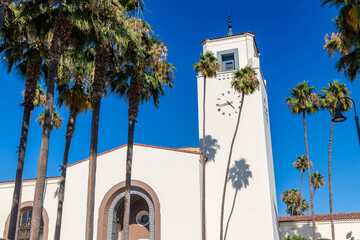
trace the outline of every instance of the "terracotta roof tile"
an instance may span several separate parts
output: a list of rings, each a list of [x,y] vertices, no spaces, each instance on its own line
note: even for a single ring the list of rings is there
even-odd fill
[[[219,37],[208,39],[207,38],[203,40],[200,44],[203,45],[203,43],[207,40],[214,40],[228,38],[236,36],[239,36],[244,35],[248,33],[253,35],[255,36],[256,34],[252,32],[246,31],[247,32],[236,34],[230,35]],[[260,54],[255,38],[254,37],[255,46],[259,54]]]
[[[311,215],[301,215],[299,216],[281,216],[278,218],[279,222],[305,222],[313,220]],[[334,219],[337,220],[345,220],[356,219],[360,219],[360,212],[351,212],[347,213],[334,213]],[[318,221],[330,221],[330,214],[316,214],[315,216],[315,220]]]

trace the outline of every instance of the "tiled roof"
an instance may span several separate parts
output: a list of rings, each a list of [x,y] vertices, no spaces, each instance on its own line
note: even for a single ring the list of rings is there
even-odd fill
[[[205,39],[199,44],[203,45],[203,43],[207,40],[215,40],[219,39],[230,38],[235,36],[239,36],[247,34],[251,34],[255,36],[255,33],[247,31],[246,32],[237,34],[230,35],[219,37],[209,39]],[[254,37],[255,46],[259,54],[260,54],[257,44],[255,40],[255,39]]]
[[[196,149],[195,151],[187,150],[179,148],[171,148],[156,146],[149,145],[143,144],[134,143],[135,146],[139,146],[153,148],[165,150],[187,153],[200,155],[201,153],[195,148]],[[127,144],[120,146],[110,150],[104,152],[97,155],[98,156],[100,156],[113,151],[123,148],[127,146]],[[85,161],[89,160],[89,158],[87,158],[85,159],[68,165],[68,167],[78,164]],[[0,181],[0,184],[4,183],[8,183],[15,182],[14,180],[10,181]],[[52,177],[48,177],[45,179],[52,179],[59,178],[62,176],[56,176]],[[22,181],[33,181],[37,179],[35,178],[31,179],[25,179]],[[189,148],[191,147],[186,147]]]
[[[134,143],[135,146],[139,146],[153,148],[165,150],[167,150],[179,152],[194,154],[196,154],[200,155],[200,152],[196,151],[182,150],[183,149],[170,148],[157,146],[142,144]],[[98,156],[100,156],[113,151],[123,148],[127,146],[127,144],[120,146],[110,150],[104,152],[97,155]],[[72,166],[88,160],[90,159],[88,158],[85,159],[74,163],[73,163],[67,166],[70,167]]]
[[[302,215],[298,216],[281,216],[278,218],[279,222],[304,222],[311,221],[312,219],[312,215]],[[334,213],[334,220],[343,220],[360,219],[360,212],[351,212],[347,213]],[[330,221],[330,214],[316,214],[315,217],[315,221]]]

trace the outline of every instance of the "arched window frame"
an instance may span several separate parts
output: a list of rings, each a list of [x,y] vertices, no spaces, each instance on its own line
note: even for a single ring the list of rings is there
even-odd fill
[[[48,214],[44,206],[43,208],[42,215],[44,224],[43,231],[43,240],[48,240],[49,223],[49,219]],[[33,201],[28,201],[21,203],[20,208],[20,214],[21,214],[26,211],[33,208]],[[5,223],[5,228],[3,236],[6,240],[8,234],[10,219],[10,212]]]
[[[111,205],[117,196],[124,191],[125,187],[125,181],[124,181],[117,184],[110,189],[104,196],[99,208],[99,212],[97,232],[97,240],[106,240],[107,238],[108,223],[109,215],[109,210]],[[158,198],[154,190],[148,185],[143,182],[136,180],[131,180],[131,190],[138,190],[145,193],[151,200],[153,204],[154,210],[154,240],[161,240],[161,230],[160,207],[160,203]]]

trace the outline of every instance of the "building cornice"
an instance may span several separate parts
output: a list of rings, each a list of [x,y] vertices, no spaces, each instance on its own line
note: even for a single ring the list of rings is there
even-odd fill
[[[219,37],[208,39],[207,38],[203,40],[200,44],[203,45],[208,42],[212,42],[221,40],[226,39],[234,39],[240,36],[244,36],[248,35],[253,37],[255,46],[257,51],[259,55],[262,53],[260,53],[255,39],[255,35],[257,34],[247,31],[246,32],[237,34],[230,35]]]

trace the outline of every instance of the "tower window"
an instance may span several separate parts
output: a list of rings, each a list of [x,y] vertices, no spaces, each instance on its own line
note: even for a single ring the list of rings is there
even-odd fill
[[[220,51],[217,52],[217,57],[221,65],[221,72],[232,71],[236,69],[239,69],[239,57],[238,50],[236,47],[235,49],[231,49]]]
[[[231,71],[235,70],[235,63],[234,54],[232,53],[233,54],[229,54],[223,55],[221,57],[222,59],[222,63],[223,71]]]

